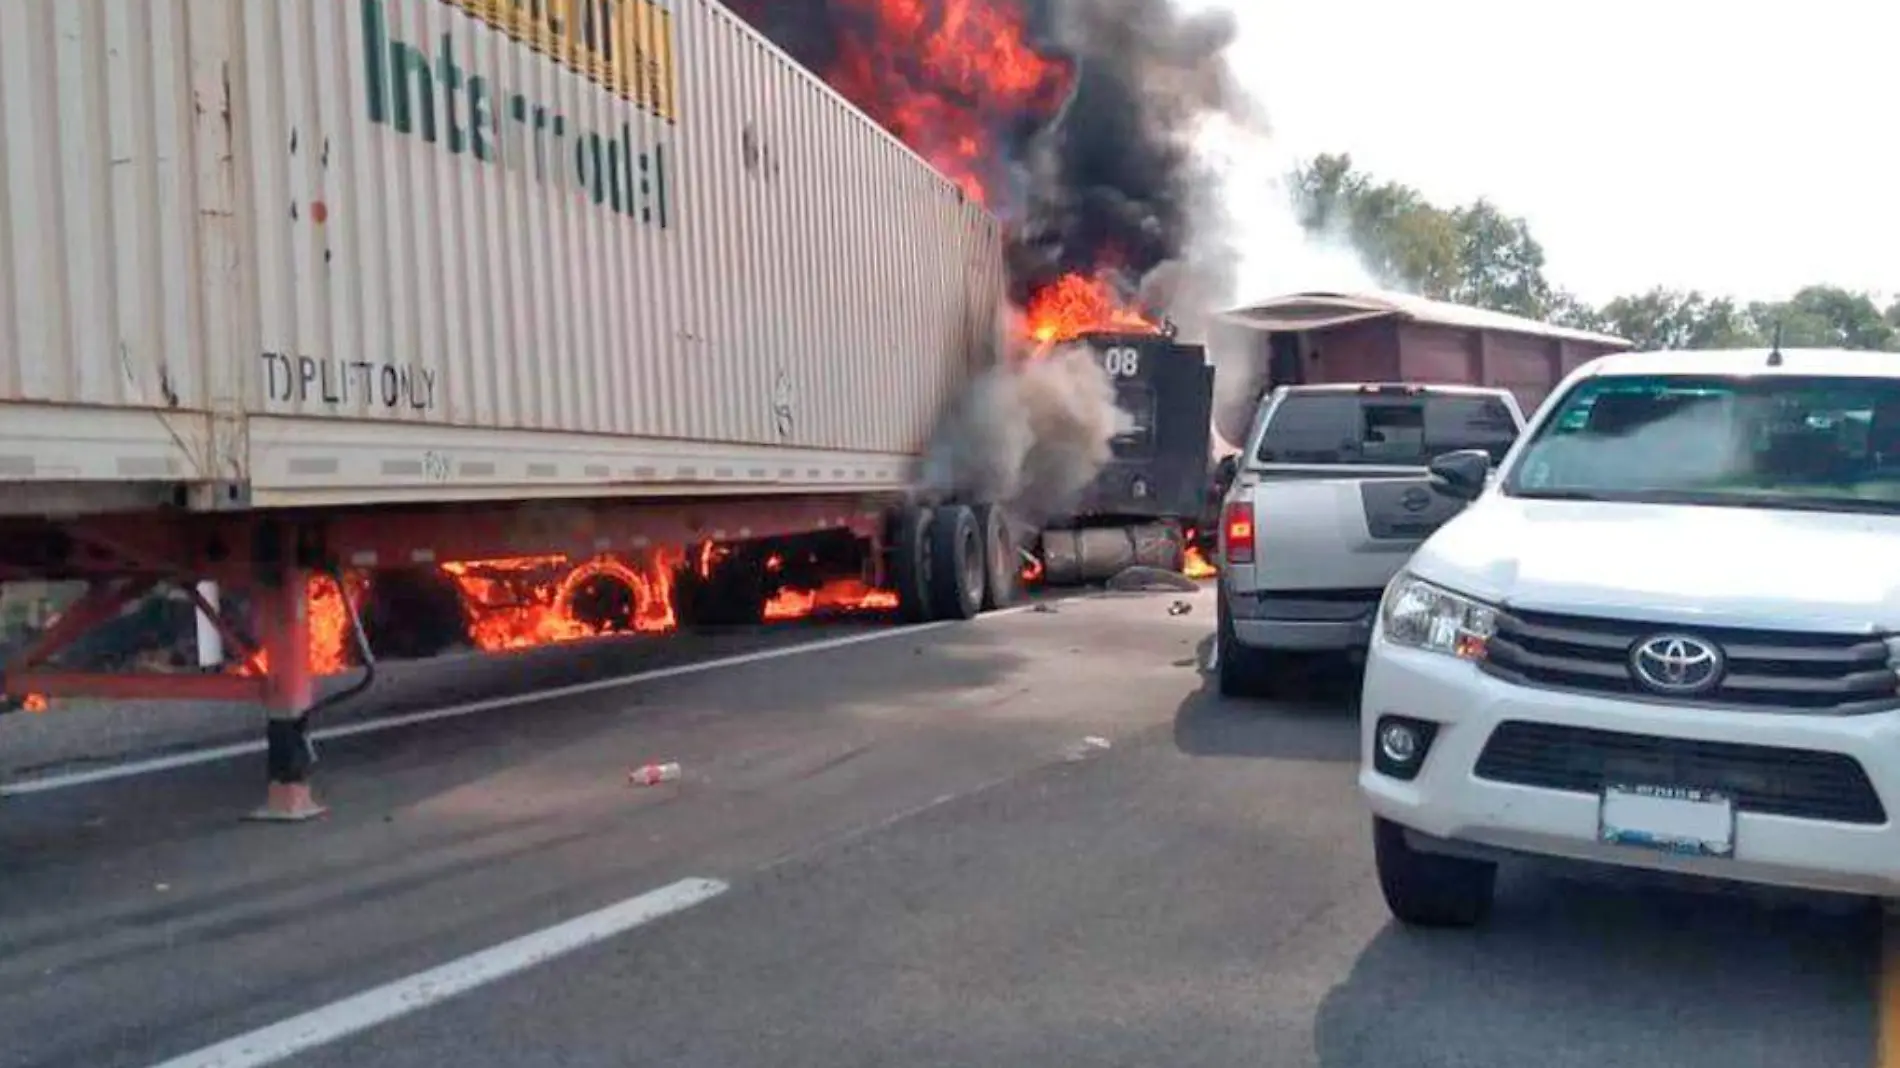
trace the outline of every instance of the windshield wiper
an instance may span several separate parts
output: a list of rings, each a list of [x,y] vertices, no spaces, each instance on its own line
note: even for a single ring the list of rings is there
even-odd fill
[[[1900,515],[1900,502],[1849,497],[1785,496],[1712,493],[1681,490],[1642,490],[1611,493],[1595,493],[1579,490],[1552,490],[1548,491],[1518,491],[1514,495],[1522,498],[1560,500],[1739,508],[1743,509]]]
[[[1750,497],[1733,501],[1723,500],[1715,503],[1739,507],[1817,512],[1896,515],[1900,513],[1900,502],[1856,498],[1802,497]]]

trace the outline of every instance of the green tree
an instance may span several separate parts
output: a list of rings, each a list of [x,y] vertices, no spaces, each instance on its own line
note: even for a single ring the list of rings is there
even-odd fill
[[[1758,302],[1750,306],[1749,315],[1761,336],[1772,337],[1779,326],[1782,344],[1787,347],[1843,348],[1847,349],[1900,351],[1900,330],[1882,313],[1870,295],[1826,285],[1805,286],[1786,302]]]
[[[1430,204],[1416,189],[1397,183],[1376,183],[1354,168],[1349,155],[1321,155],[1296,170],[1291,182],[1296,209],[1303,226],[1309,232],[1344,238],[1356,251],[1379,283],[1441,299],[1449,298],[1459,281],[1462,238],[1453,215]]]
[[[1558,288],[1553,289],[1546,303],[1544,319],[1552,324],[1577,329],[1614,334],[1618,333],[1601,312],[1570,291]]]
[[[1619,297],[1597,309],[1547,279],[1545,252],[1524,220],[1483,199],[1450,210],[1430,202],[1414,188],[1395,182],[1380,182],[1355,167],[1349,154],[1317,156],[1294,171],[1291,184],[1299,219],[1306,230],[1348,240],[1381,284],[1426,296],[1622,336],[1643,349],[1700,349],[1753,347],[1766,344],[1778,327],[1784,346],[1900,351],[1900,298],[1883,312],[1871,295],[1825,285],[1806,286],[1787,301],[1741,305],[1729,298],[1661,288]]]
[[[1350,155],[1320,155],[1295,170],[1291,183],[1296,209],[1304,229],[1348,239],[1379,283],[1430,297],[1531,316],[1542,316],[1554,294],[1544,274],[1544,253],[1523,219],[1506,214],[1485,200],[1451,211],[1431,203],[1414,188],[1395,182],[1377,182],[1354,167]]]
[[[1641,350],[1750,347],[1762,343],[1752,315],[1727,298],[1713,298],[1696,291],[1681,292],[1658,287],[1642,294],[1616,298],[1603,306],[1599,315],[1605,331],[1629,339]]]
[[[1546,316],[1553,291],[1544,273],[1545,254],[1523,218],[1507,215],[1489,202],[1482,199],[1452,214],[1459,239],[1459,276],[1450,298],[1459,303],[1535,318]]]

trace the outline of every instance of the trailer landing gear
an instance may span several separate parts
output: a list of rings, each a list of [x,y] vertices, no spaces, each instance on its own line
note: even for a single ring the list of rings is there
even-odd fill
[[[265,686],[267,762],[267,791],[265,803],[247,815],[247,819],[270,822],[303,822],[326,815],[328,809],[316,800],[308,776],[317,756],[309,736],[309,717],[314,705],[315,684],[308,662],[310,632],[306,591],[309,574],[299,567],[285,567],[259,584],[257,594],[258,621],[264,635],[266,665]]]

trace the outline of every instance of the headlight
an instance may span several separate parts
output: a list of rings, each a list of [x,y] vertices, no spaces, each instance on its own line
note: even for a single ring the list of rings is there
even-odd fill
[[[1386,638],[1397,644],[1434,651],[1474,661],[1485,659],[1489,639],[1495,634],[1495,612],[1490,607],[1438,587],[1403,572],[1388,587],[1381,605],[1383,631]]]

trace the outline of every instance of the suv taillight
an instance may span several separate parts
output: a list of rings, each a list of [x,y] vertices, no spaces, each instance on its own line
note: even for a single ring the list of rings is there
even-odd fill
[[[1225,562],[1229,564],[1249,564],[1254,561],[1255,549],[1255,532],[1252,501],[1248,501],[1230,502],[1226,507],[1223,519],[1223,551]]]

